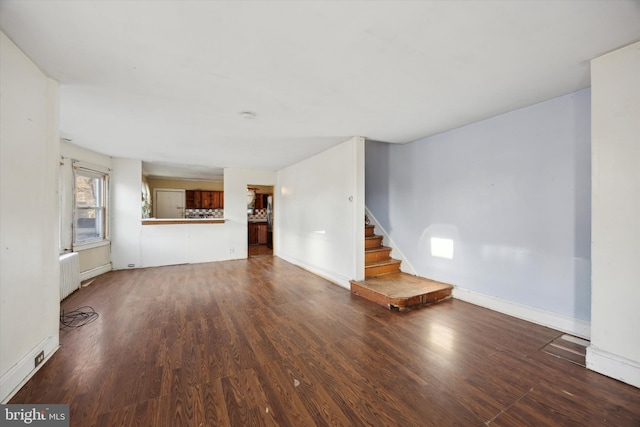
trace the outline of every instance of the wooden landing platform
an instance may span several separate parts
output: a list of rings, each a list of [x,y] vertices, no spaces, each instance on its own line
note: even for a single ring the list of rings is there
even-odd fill
[[[369,278],[364,281],[351,281],[351,292],[384,306],[392,310],[403,311],[450,298],[453,286],[451,285],[404,273],[393,273]]]

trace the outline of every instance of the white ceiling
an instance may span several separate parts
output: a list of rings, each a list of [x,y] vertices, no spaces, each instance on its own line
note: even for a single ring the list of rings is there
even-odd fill
[[[202,175],[207,168],[233,167],[278,170],[357,135],[380,141],[405,143],[590,86],[589,59],[640,39],[640,1],[340,1],[41,1],[0,1],[0,27],[42,70],[61,83],[61,135],[73,143],[112,156],[145,160],[145,168],[167,169],[167,164],[182,164]],[[243,119],[242,111],[255,112],[255,119]]]

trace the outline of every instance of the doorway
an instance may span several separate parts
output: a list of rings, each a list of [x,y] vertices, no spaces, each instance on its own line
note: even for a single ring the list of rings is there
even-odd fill
[[[274,186],[247,185],[247,195],[248,257],[254,257],[273,256],[273,219],[274,209],[273,196]]]
[[[185,190],[175,189],[154,189],[154,198],[153,209],[155,218],[184,218],[185,208]]]

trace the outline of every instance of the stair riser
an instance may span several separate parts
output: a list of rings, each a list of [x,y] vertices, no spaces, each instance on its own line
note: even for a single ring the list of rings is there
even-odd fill
[[[376,236],[376,238],[369,238],[365,239],[365,249],[368,249],[380,247],[382,244],[382,236]]]
[[[386,250],[377,251],[369,252],[365,252],[365,264],[367,263],[385,260],[390,259],[390,253],[391,249]]]
[[[393,264],[388,264],[380,266],[373,266],[369,267],[365,266],[365,277],[371,277],[381,275],[383,274],[396,273],[400,272],[400,263],[391,263]]]
[[[446,289],[414,296],[414,297],[403,299],[390,297],[379,293],[351,281],[351,290],[353,293],[371,301],[381,305],[391,310],[398,311],[403,311],[446,300],[451,298],[451,289]]]
[[[401,302],[402,305],[396,305],[396,307],[407,308],[429,304],[433,303],[450,298],[451,296],[451,290],[441,290],[443,291],[434,292],[427,294],[416,296],[412,298],[407,299]]]
[[[376,235],[374,233],[375,226],[371,225],[367,226],[365,226],[365,237],[368,237]]]

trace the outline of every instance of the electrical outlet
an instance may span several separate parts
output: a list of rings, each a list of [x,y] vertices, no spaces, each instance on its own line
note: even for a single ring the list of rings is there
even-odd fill
[[[35,358],[34,363],[35,361],[35,367],[36,367],[43,362],[44,358],[44,351],[41,351]]]

